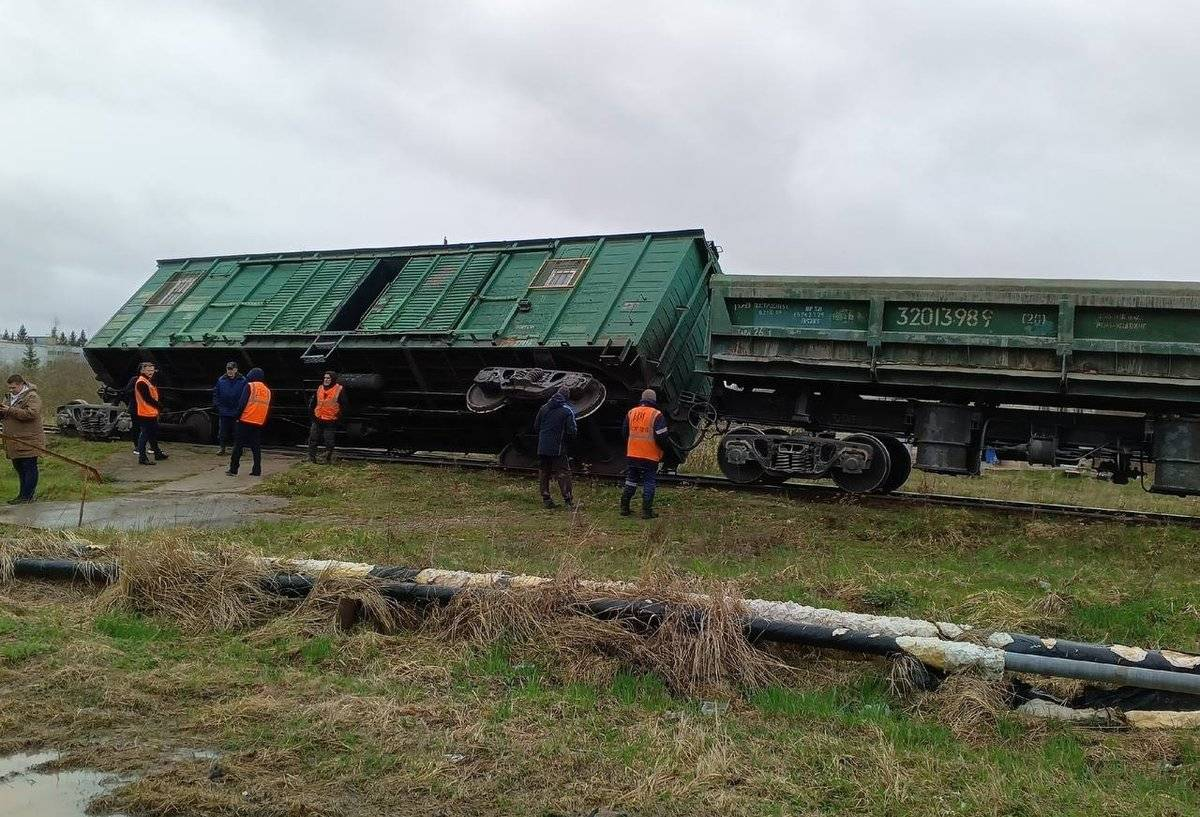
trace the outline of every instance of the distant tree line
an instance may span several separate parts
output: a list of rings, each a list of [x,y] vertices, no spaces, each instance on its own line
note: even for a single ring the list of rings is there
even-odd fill
[[[48,335],[50,344],[78,347],[86,345],[88,338],[84,330],[65,332],[56,325],[51,327]],[[32,344],[29,333],[23,323],[15,334],[6,329],[0,335],[0,340],[21,343]]]

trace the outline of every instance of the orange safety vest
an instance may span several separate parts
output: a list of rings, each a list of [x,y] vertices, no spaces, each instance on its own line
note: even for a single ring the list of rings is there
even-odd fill
[[[271,391],[264,383],[257,381],[247,383],[250,391],[247,403],[240,417],[240,422],[257,426],[263,426],[266,421],[271,399]]]
[[[145,383],[152,399],[158,402],[159,394],[157,388],[150,380],[143,375],[140,374],[135,384],[134,394],[135,398],[135,409],[137,417],[143,419],[157,419],[161,411],[156,407],[151,405],[143,399],[140,390],[136,387],[140,384]]]
[[[316,419],[325,422],[331,422],[337,420],[340,415],[341,408],[339,400],[343,386],[336,383],[327,390],[324,385],[319,386],[316,393],[316,402],[314,412]]]
[[[654,430],[657,419],[661,414],[659,410],[651,406],[639,405],[628,412],[627,419],[629,432],[627,446],[627,456],[657,462],[662,460],[663,452],[656,439]]]

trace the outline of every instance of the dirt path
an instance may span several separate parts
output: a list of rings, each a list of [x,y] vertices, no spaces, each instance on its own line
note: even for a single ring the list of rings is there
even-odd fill
[[[247,475],[251,464],[245,458],[239,477],[227,476],[228,458],[216,456],[214,448],[199,446],[173,446],[168,459],[152,467],[138,465],[133,452],[113,455],[100,469],[107,480],[124,483],[130,493],[85,503],[83,526],[132,530],[140,530],[175,526],[224,527],[246,523],[247,516],[267,520],[281,518],[280,511],[288,504],[285,498],[248,493],[261,479]],[[0,507],[0,523],[48,529],[74,528],[79,520],[79,502],[64,501]],[[263,473],[267,476],[284,471],[296,463],[296,459],[268,453],[263,456]]]

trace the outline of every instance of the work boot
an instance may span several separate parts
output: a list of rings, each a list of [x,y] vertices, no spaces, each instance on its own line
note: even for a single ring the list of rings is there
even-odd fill
[[[224,473],[228,476],[237,476],[239,472],[232,470],[228,470]]]
[[[644,507],[642,513],[642,519],[650,519],[657,518],[658,514],[650,507]]]
[[[253,470],[250,472],[250,476],[262,476],[262,474],[261,470]]]
[[[549,497],[543,497],[543,507],[546,509],[554,509],[558,507],[556,503]]]
[[[167,454],[161,451],[154,451],[153,454],[156,461],[162,460],[166,460],[169,458]]]
[[[575,502],[572,497],[564,497],[564,503],[567,508],[571,510],[575,510],[577,506]]]
[[[621,502],[620,513],[621,516],[630,516],[632,512],[628,501],[623,498]]]

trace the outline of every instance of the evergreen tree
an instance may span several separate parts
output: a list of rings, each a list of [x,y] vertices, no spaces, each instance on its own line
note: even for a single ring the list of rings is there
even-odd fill
[[[11,336],[9,330],[5,329],[0,339],[7,341],[11,341]]]
[[[79,332],[78,341],[78,345],[81,347],[86,345],[88,341],[85,331],[81,329]]]
[[[29,372],[37,371],[40,365],[40,361],[35,350],[31,340],[26,340],[26,349],[25,354],[21,361],[22,368]]]
[[[19,342],[25,342],[28,337],[28,333],[26,328],[24,324],[21,324],[16,335],[16,340]]]
[[[49,344],[54,344],[58,342],[59,338],[57,325],[52,325],[49,331]]]
[[[78,346],[78,338],[76,330],[72,330],[67,341],[67,345],[72,346]]]

